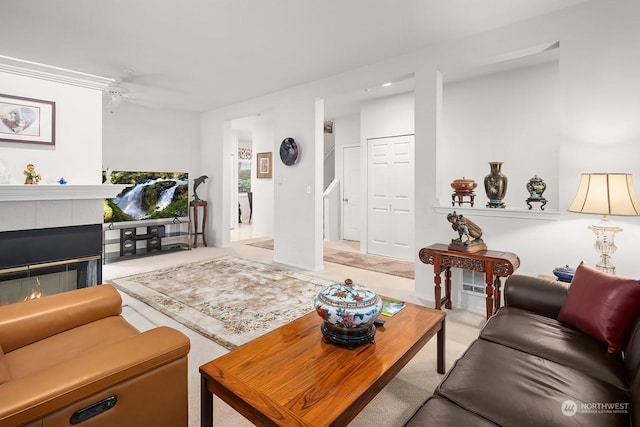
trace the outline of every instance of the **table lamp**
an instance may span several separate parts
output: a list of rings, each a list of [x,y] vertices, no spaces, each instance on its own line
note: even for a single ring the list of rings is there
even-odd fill
[[[621,231],[622,228],[609,225],[607,215],[640,215],[640,204],[635,193],[631,174],[619,173],[588,173],[581,175],[580,184],[576,195],[568,210],[574,212],[603,215],[602,221],[596,225],[589,226],[589,229],[593,230],[596,236],[595,250],[601,255],[601,261],[595,266],[598,270],[611,274],[615,274],[615,266],[611,265],[610,257],[617,249],[614,243],[615,233]]]

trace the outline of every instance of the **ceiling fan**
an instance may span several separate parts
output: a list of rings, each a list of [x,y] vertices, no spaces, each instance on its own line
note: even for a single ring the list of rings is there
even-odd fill
[[[117,78],[115,81],[104,89],[104,96],[107,100],[107,107],[112,115],[117,107],[118,107],[123,100],[128,100],[129,94],[129,90],[121,85],[121,81]]]
[[[113,78],[113,82],[106,87],[103,91],[104,97],[106,100],[106,105],[110,113],[113,114],[115,109],[124,101],[135,103],[147,106],[155,107],[155,106],[145,101],[144,96],[140,93],[132,93],[128,87],[122,84],[127,80],[130,80],[133,75],[133,71],[129,70],[124,70],[124,74],[128,77],[122,78]],[[129,82],[124,84],[129,85]]]

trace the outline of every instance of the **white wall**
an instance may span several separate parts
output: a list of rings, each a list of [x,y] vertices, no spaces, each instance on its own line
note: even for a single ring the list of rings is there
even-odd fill
[[[414,118],[414,93],[407,93],[378,99],[362,104],[360,112],[361,122],[361,143],[366,144],[367,139],[413,134],[415,129]]]
[[[104,167],[116,171],[166,171],[189,172],[190,180],[208,172],[197,170],[199,131],[199,114],[162,110],[144,107],[124,101],[112,114],[105,110],[104,116],[103,143],[102,153]],[[208,179],[197,191],[203,191],[208,183]]]
[[[298,98],[290,97],[276,106],[275,132],[276,148],[285,137],[293,137],[298,144],[300,151],[299,159],[295,165],[287,166],[282,163],[277,154],[274,164],[275,187],[274,198],[274,261],[311,270],[321,269],[323,265],[322,243],[323,187],[322,171],[324,144],[323,130],[324,114],[324,104],[313,97],[301,96]],[[279,147],[273,151],[279,153]]]
[[[102,93],[98,90],[30,77],[0,72],[0,93],[55,102],[56,112],[56,125],[55,146],[19,143],[0,142],[0,159],[10,176],[10,184],[23,184],[25,179],[23,172],[28,163],[33,163],[38,173],[42,175],[41,184],[55,184],[62,177],[72,185],[101,184],[102,138]]]
[[[522,261],[519,273],[536,275],[550,272],[553,267],[564,264],[576,265],[582,258],[595,265],[597,258],[593,246],[593,235],[586,227],[599,219],[565,212],[576,190],[580,173],[596,171],[632,172],[638,181],[638,162],[640,148],[640,79],[640,58],[635,54],[640,38],[634,18],[640,15],[640,3],[633,0],[617,0],[609,2],[592,2],[494,31],[428,48],[312,83],[203,114],[202,155],[207,156],[225,154],[223,117],[241,117],[275,106],[274,154],[282,137],[293,136],[303,142],[302,162],[294,168],[286,169],[275,161],[275,246],[285,245],[286,256],[278,258],[305,268],[317,255],[316,235],[306,229],[313,226],[322,231],[317,204],[310,201],[305,189],[315,177],[318,166],[305,162],[306,151],[313,140],[314,103],[316,98],[328,97],[341,91],[358,90],[395,77],[413,73],[415,82],[415,104],[404,120],[415,120],[416,184],[415,242],[418,246],[451,240],[451,232],[442,213],[437,212],[442,192],[453,176],[438,164],[438,139],[443,137],[442,94],[441,74],[485,64],[507,54],[540,45],[560,42],[558,80],[560,133],[556,150],[546,151],[533,162],[528,152],[507,160],[505,174],[514,176],[509,195],[517,196],[517,181],[530,178],[535,163],[556,164],[556,170],[548,169],[543,177],[552,185],[557,174],[556,187],[547,190],[551,196],[556,191],[559,216],[555,221],[514,217],[484,217],[479,220],[491,247],[517,253]],[[619,250],[612,259],[620,275],[640,277],[635,259],[639,249],[640,217],[617,217],[613,218],[626,230],[617,237]],[[433,300],[433,274],[431,266],[421,265],[416,255],[416,294],[426,300]],[[506,111],[504,123],[517,117],[518,111]],[[211,199],[225,201],[221,185]],[[365,140],[371,135],[363,124],[360,139]],[[477,162],[484,171],[488,157]],[[487,173],[479,171],[473,174],[482,178]],[[381,122],[375,125],[382,129],[388,124]],[[453,177],[466,173],[461,168]],[[336,118],[336,133],[340,123]],[[308,251],[306,255],[294,253]]]
[[[253,214],[253,221],[252,234],[256,236],[273,236],[274,228],[274,183],[275,175],[271,178],[257,178],[257,162],[256,164],[257,153],[268,152],[272,152],[272,163],[279,162],[279,153],[274,150],[274,124],[270,121],[255,124],[253,128],[253,164],[252,168]]]
[[[560,95],[558,62],[513,70],[446,84],[443,89],[442,136],[438,142],[437,155],[441,180],[438,190],[439,205],[451,205],[452,180],[464,177],[474,179],[478,185],[474,207],[484,207],[488,201],[483,184],[484,177],[490,172],[488,161],[503,161],[502,172],[508,179],[507,192],[504,201],[507,207],[527,208],[525,200],[528,196],[525,184],[536,174],[549,184],[544,196],[549,201],[545,208],[558,210],[558,177],[559,165],[558,152],[560,133]]]
[[[550,273],[553,267],[565,264],[576,265],[582,260],[595,264],[598,258],[593,248],[594,236],[586,227],[598,221],[597,217],[568,213],[566,209],[575,194],[580,172],[634,172],[637,181],[639,172],[636,160],[639,154],[640,123],[630,117],[640,115],[640,82],[632,76],[640,73],[640,58],[629,54],[636,49],[640,37],[631,17],[640,14],[640,3],[629,1],[593,2],[566,11],[540,18],[441,47],[442,57],[425,58],[416,76],[416,115],[427,119],[416,123],[416,139],[423,159],[438,151],[430,151],[442,133],[439,106],[438,71],[449,70],[490,59],[495,56],[554,41],[560,41],[559,76],[558,80],[560,133],[557,150],[546,151],[536,162],[557,162],[558,187],[549,191],[557,191],[560,218],[556,221],[492,217],[482,218],[482,226],[491,248],[518,253],[522,262],[518,273],[534,275]],[[437,197],[429,189],[428,183],[439,180],[438,189],[451,179],[435,176],[425,169],[416,170],[416,180],[427,184],[424,196],[420,198],[417,216],[424,225],[416,229],[416,240],[428,243],[450,239],[450,230],[443,226],[444,217],[433,210]],[[626,230],[616,239],[620,250],[612,257],[620,275],[637,277],[640,273],[635,257],[640,245],[636,237],[640,229],[639,217],[617,217],[613,219]],[[432,299],[432,268],[418,264],[416,271],[416,293],[426,299]],[[522,168],[532,168],[530,156],[523,152],[520,164],[514,157],[514,172]],[[504,116],[505,122],[518,115],[518,110]]]

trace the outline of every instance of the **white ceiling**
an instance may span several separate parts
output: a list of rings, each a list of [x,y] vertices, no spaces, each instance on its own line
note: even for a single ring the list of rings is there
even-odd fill
[[[581,3],[585,0],[238,0],[22,0],[3,2],[0,30],[0,54],[101,76],[124,78],[126,86],[136,95],[151,104],[167,108],[194,111],[205,111],[315,80],[416,50],[434,43],[468,36]]]

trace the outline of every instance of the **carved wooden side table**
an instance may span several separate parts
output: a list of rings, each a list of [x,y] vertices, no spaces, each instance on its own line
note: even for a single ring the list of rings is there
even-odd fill
[[[519,257],[515,253],[487,250],[480,251],[473,253],[467,253],[448,250],[448,245],[442,244],[434,244],[419,250],[419,259],[425,264],[432,264],[434,268],[434,286],[435,308],[440,310],[443,304],[447,309],[451,309],[451,268],[461,268],[485,273],[486,291],[486,317],[490,318],[501,305],[501,278],[511,276],[520,265]],[[445,296],[442,298],[441,287],[441,272],[445,271]]]

